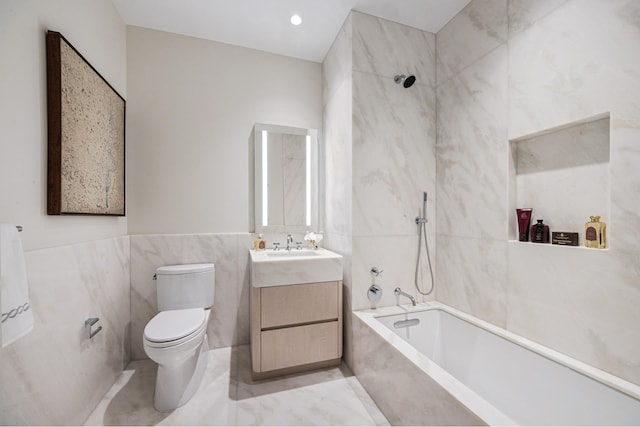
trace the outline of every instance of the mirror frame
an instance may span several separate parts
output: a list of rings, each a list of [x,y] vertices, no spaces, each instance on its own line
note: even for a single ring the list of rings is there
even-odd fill
[[[311,230],[317,231],[318,227],[319,208],[318,203],[318,130],[268,124],[255,123],[252,134],[253,138],[251,143],[253,151],[251,172],[254,176],[249,178],[252,185],[250,209],[250,216],[253,223],[253,231],[260,233],[299,233]],[[263,155],[263,132],[269,132],[307,136],[306,166],[306,215],[308,224],[292,225],[268,225],[264,225],[263,208],[263,202],[268,196],[268,188],[263,179],[264,168],[266,159]]]

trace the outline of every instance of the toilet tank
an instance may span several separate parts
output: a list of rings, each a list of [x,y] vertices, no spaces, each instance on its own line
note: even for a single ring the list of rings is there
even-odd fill
[[[213,306],[215,289],[215,268],[214,264],[209,263],[205,264],[195,264],[173,265],[160,267],[156,270],[157,288],[157,301],[159,311],[192,308],[209,308]]]

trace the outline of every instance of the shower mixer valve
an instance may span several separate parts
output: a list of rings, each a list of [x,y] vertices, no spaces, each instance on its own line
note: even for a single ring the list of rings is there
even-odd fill
[[[372,278],[372,283],[367,292],[367,297],[371,303],[376,304],[381,299],[382,295],[382,288],[375,284],[375,278],[382,275],[383,270],[379,269],[376,267],[372,267],[370,271]]]
[[[379,302],[382,297],[382,290],[378,285],[374,284],[372,284],[368,290],[367,295],[368,298],[370,302],[374,304],[378,302]]]

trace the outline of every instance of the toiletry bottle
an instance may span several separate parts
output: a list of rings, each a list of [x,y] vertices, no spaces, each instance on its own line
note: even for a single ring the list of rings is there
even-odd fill
[[[520,208],[516,209],[518,222],[518,241],[525,242],[529,241],[529,235],[530,223],[532,212],[532,208]]]
[[[604,222],[600,222],[600,216],[590,216],[591,221],[585,224],[585,246],[591,248],[606,248],[606,225]]]
[[[259,234],[257,238],[255,239],[253,243],[254,249],[256,251],[265,250],[266,246],[266,241],[263,234]]]
[[[549,236],[549,226],[544,224],[542,219],[538,219],[536,224],[532,225],[530,230],[531,242],[540,243],[550,243]]]

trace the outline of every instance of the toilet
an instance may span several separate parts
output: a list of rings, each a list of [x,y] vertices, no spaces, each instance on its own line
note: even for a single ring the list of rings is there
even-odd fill
[[[150,320],[145,327],[143,337],[143,347],[148,357],[158,364],[154,401],[154,406],[158,411],[169,412],[185,404],[193,396],[199,385],[207,365],[208,342],[206,333],[210,310],[214,303],[215,283],[215,264],[186,264],[159,267],[156,271],[157,299],[159,313]]]

